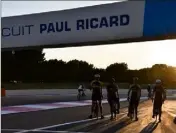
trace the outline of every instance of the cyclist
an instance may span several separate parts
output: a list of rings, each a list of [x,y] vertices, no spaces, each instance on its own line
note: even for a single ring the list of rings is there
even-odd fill
[[[162,109],[162,105],[164,102],[166,98],[166,95],[165,90],[162,84],[162,82],[159,78],[158,80],[157,78],[155,86],[153,90],[153,99],[152,97],[153,103],[153,117],[152,115],[153,119],[155,117],[154,113],[155,115],[155,109],[158,109],[159,113],[158,111],[159,115],[159,122],[161,122],[161,117]]]
[[[152,89],[150,84],[149,83],[147,87],[148,95],[149,100],[151,97],[151,95]]]
[[[130,87],[129,91],[128,92],[128,98],[127,98],[129,102],[129,105],[128,116],[132,117],[133,109],[134,107],[135,114],[135,118],[136,122],[138,119],[137,115],[138,111],[138,105],[140,100],[141,94],[141,88],[139,84],[137,84],[138,78],[136,77],[133,78],[133,83]],[[131,97],[130,95],[131,92]]]
[[[83,84],[80,84],[78,88],[78,92],[81,96],[85,96],[84,88]]]
[[[113,113],[115,116],[114,117],[116,117],[116,113],[119,113],[119,109],[120,105],[119,100],[118,87],[115,83],[115,79],[113,77],[109,83],[106,88],[107,88],[107,96],[108,102],[110,106],[111,117],[111,121],[113,118]],[[118,107],[115,106],[115,110],[112,109],[114,109],[113,104],[116,103],[114,104],[118,106]]]
[[[78,91],[79,95],[83,96],[83,85],[81,83],[78,88]]]
[[[102,90],[103,84],[100,80],[100,75],[99,74],[95,74],[94,77],[95,79],[91,82],[92,96],[92,100],[91,115],[90,114],[89,118],[92,118],[93,112],[93,107],[94,103],[98,101],[99,106],[102,120],[104,117],[102,113],[102,97],[103,99]]]

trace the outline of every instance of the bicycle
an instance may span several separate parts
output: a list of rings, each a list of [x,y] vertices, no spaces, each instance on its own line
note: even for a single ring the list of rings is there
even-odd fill
[[[99,106],[97,101],[95,101],[93,102],[93,106],[94,118],[95,116],[98,120],[99,109]]]
[[[153,118],[155,118],[156,122],[159,114],[160,113],[161,114],[162,113],[161,108],[157,107],[156,106],[154,103],[154,111]],[[153,104],[154,102],[154,97],[152,100]],[[165,101],[161,102],[164,103],[164,102]]]
[[[148,96],[148,100],[152,99],[152,95],[149,91]]]
[[[120,105],[119,101],[115,101],[116,107],[116,114],[119,114]]]
[[[134,104],[131,109],[132,109],[130,115],[130,119],[133,120],[134,116]]]
[[[111,109],[112,113],[113,113],[111,117],[111,119],[112,121],[115,117],[116,119],[117,108],[116,110],[116,105],[117,105],[116,101],[113,100],[112,102]],[[114,118],[113,116],[114,114]]]
[[[157,117],[158,118],[157,116],[159,115],[159,109],[153,109],[155,110],[154,113],[155,120],[157,121]]]
[[[84,92],[81,93],[81,91],[79,91],[77,96],[77,100],[80,101],[81,99],[81,97],[85,97],[86,96]]]
[[[133,102],[133,105],[130,105],[131,104],[130,101],[130,97],[129,99],[129,116],[132,121],[135,115],[135,106]]]
[[[79,91],[77,96],[77,100],[80,101],[81,99],[81,91]]]

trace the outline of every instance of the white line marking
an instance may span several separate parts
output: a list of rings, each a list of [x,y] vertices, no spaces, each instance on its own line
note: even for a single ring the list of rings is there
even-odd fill
[[[23,107],[32,108],[43,109],[41,110],[46,109],[52,109],[59,108],[57,106],[53,106],[41,105],[21,105],[17,107]]]
[[[1,131],[15,131],[13,132],[18,131],[16,132],[20,131],[18,132],[23,131],[27,131],[29,130],[21,129],[1,129]]]
[[[169,112],[167,112],[168,114],[175,118],[176,116],[176,114]]]
[[[1,110],[1,115],[8,114],[17,113],[17,111],[11,111],[5,110]]]
[[[86,122],[92,121],[98,119],[96,118],[91,118],[93,119],[88,119],[76,121],[64,123],[50,126],[48,126],[40,128],[33,129],[32,131],[41,130],[49,129],[52,128],[64,126],[68,125],[77,124],[81,123]],[[110,117],[112,115],[108,114],[110,115],[103,116],[106,118]],[[128,112],[124,112],[117,115],[125,114]],[[101,118],[100,116],[99,119]]]
[[[57,133],[91,133],[89,132],[79,132],[65,131],[59,131],[45,130],[35,130],[35,132],[44,132]],[[20,132],[29,132],[34,130],[19,129],[1,129],[1,131],[7,131]]]
[[[37,111],[46,110],[53,109],[66,108],[71,107],[86,106],[91,105],[91,100],[85,100],[87,101],[82,101],[78,102],[80,101],[63,102],[49,103],[48,105],[46,104],[32,104],[22,105],[12,106],[2,107],[2,109],[4,109],[4,110],[1,111],[1,115],[4,115],[16,113],[20,113],[24,112],[22,113]],[[108,102],[105,98],[102,102],[104,105],[104,103],[108,103]],[[26,108],[26,107],[30,109],[28,110],[20,110],[20,108]],[[120,101],[126,101],[126,98],[121,98]],[[5,109],[6,108],[12,108],[11,110],[5,110]],[[16,108],[15,112],[13,109],[14,107],[14,109]],[[54,105],[52,107],[52,104],[56,104]],[[54,106],[56,105],[58,104],[58,106]],[[51,106],[49,105],[50,103],[51,105]],[[19,111],[16,110],[19,109]],[[88,103],[85,102],[90,102]],[[34,109],[39,109],[37,110]],[[32,110],[33,109],[35,110]]]
[[[55,125],[49,126],[38,128],[32,129],[27,131],[15,132],[18,133],[26,133],[30,131],[37,131],[44,130],[52,128],[64,126],[74,124],[79,124],[80,123],[92,121],[98,119],[96,118],[91,118],[93,119],[88,119],[76,121],[64,123]],[[149,98],[146,97],[141,97],[141,101],[143,99],[144,100]],[[119,101],[128,101],[126,100],[128,99],[124,98]],[[105,118],[110,117],[110,115],[106,115]],[[122,113],[121,113],[118,115],[122,114],[126,114],[126,112]],[[100,117],[99,118],[100,120]]]
[[[89,132],[78,132],[66,131],[57,131],[45,130],[35,130],[35,132],[45,132],[49,133],[47,132],[52,133],[91,133]]]
[[[96,118],[91,118],[93,119],[88,119],[76,121],[66,123],[60,124],[49,126],[38,128],[24,131],[16,132],[17,133],[26,133],[30,131],[39,131],[48,129],[58,127],[69,125],[74,124],[79,124],[80,123],[92,121],[98,119]],[[106,115],[105,118],[111,117],[110,116],[110,115]],[[126,114],[126,112],[122,113],[119,114]],[[100,117],[99,118],[100,120]]]

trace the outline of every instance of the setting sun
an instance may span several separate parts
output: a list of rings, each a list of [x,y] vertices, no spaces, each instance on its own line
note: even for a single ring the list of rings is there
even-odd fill
[[[152,45],[153,45],[150,52],[149,53],[149,60],[152,64],[163,63],[169,65],[176,66],[176,59],[175,61],[176,53],[176,41],[174,40],[166,40],[164,41],[158,41],[155,43],[154,41]]]
[[[97,67],[101,68],[105,68],[109,65],[116,62],[126,62],[128,65],[130,69],[138,69],[148,67],[150,67],[155,64],[165,64],[173,66],[176,66],[176,61],[174,57],[176,57],[176,40],[167,40],[163,41],[156,41],[135,43],[137,42],[127,44],[107,45],[91,47],[92,46],[84,47],[67,48],[57,49],[45,49],[44,51],[46,60],[47,59],[61,59],[65,61],[68,61],[74,59],[83,60],[93,64]]]

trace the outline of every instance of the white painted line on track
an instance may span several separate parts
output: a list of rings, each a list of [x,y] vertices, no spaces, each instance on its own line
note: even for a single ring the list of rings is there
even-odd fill
[[[92,133],[90,132],[79,132],[65,131],[58,131],[44,130],[35,130],[35,132],[45,132],[49,133],[47,132],[52,133]]]
[[[175,118],[176,116],[176,114],[169,112],[167,112],[168,114]]]
[[[20,113],[24,112],[22,113],[37,111],[45,110],[54,109],[65,108],[74,107],[83,106],[87,106],[92,104],[91,100],[86,100],[84,101],[79,101],[63,102],[50,103],[36,104],[30,104],[24,105],[10,106],[2,107],[1,110],[1,115],[5,115],[12,114]],[[120,102],[128,100],[125,98],[120,98]],[[108,103],[108,102],[105,98],[102,102],[103,104]]]
[[[35,130],[35,132],[47,132],[47,133],[50,132],[50,133],[90,133],[90,132],[72,132],[72,131],[51,131],[51,130]],[[26,129],[1,129],[1,131],[12,131],[12,132],[30,132],[31,130],[26,130]],[[32,130],[33,131],[33,130]]]
[[[21,105],[17,107],[24,107],[33,108],[46,109],[54,109],[59,107],[49,106],[51,107],[44,105],[46,106],[42,105]]]
[[[91,104],[87,103],[82,102],[84,103],[78,102],[64,102],[60,103],[55,103],[58,104],[70,105],[75,106],[84,106],[89,105]]]
[[[40,131],[52,128],[64,126],[68,125],[77,124],[85,122],[94,121],[92,120],[97,120],[97,118],[91,118],[93,119],[88,119],[76,121],[65,123],[55,125],[49,126],[38,128],[33,129],[29,130],[16,132],[17,133],[26,133],[30,131]],[[106,115],[105,118],[111,117],[110,116],[110,115]],[[124,112],[122,113],[118,114],[120,115],[121,114],[125,114],[128,112]],[[74,132],[77,133],[84,133],[82,132]],[[71,133],[75,133],[73,132],[68,132]],[[65,132],[67,133],[67,131]],[[99,118],[100,120],[100,117]]]
[[[69,125],[83,123],[83,122],[87,122],[95,120],[97,120],[97,118],[91,118],[93,119],[88,119],[76,121],[66,123],[54,125],[40,128],[33,129],[32,131],[35,131],[48,129],[58,127]],[[103,116],[106,118],[110,117],[112,115],[105,115],[107,116]],[[127,112],[124,112],[117,115],[127,114]],[[123,116],[118,119],[119,120],[123,118],[127,116]],[[100,116],[99,119],[101,119]]]
[[[1,129],[1,131],[11,131],[16,132],[25,131],[29,131],[25,129]]]
[[[1,115],[9,114],[16,113],[18,112],[16,111],[12,111],[4,110],[6,111],[2,110],[1,111]]]
[[[95,120],[97,120],[97,118],[91,118],[93,119],[88,119],[76,121],[65,123],[55,125],[49,126],[38,128],[33,129],[25,131],[17,132],[15,133],[26,133],[30,131],[35,131],[33,132],[40,131],[44,131],[45,129],[45,132],[47,128],[48,129],[58,127],[69,125],[83,123],[83,122],[87,122]],[[127,114],[127,112],[124,112],[117,115],[123,115],[123,116],[118,119],[119,120],[124,118],[125,117],[127,116],[125,115],[124,117],[124,114]],[[73,132],[63,131],[65,132],[61,131],[59,132],[63,133],[61,132],[66,133],[86,133],[84,132]],[[111,116],[112,115],[106,115],[105,118],[107,118]],[[99,119],[101,119],[100,116]]]
[[[55,125],[48,126],[39,128],[37,128],[25,131],[15,132],[18,133],[26,133],[30,131],[37,131],[44,130],[52,128],[64,126],[68,125],[77,124],[81,123],[86,122],[92,121],[98,119],[96,118],[91,118],[93,119],[88,119],[76,121],[64,123]],[[147,97],[141,97],[141,100],[149,99]],[[124,98],[119,101],[127,101],[127,98]],[[121,114],[125,114],[128,112],[124,112],[122,113],[118,114],[120,115]],[[110,115],[106,115],[105,118],[110,117]],[[127,116],[123,116],[121,117],[125,117]],[[100,117],[99,118],[100,120]]]

